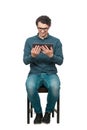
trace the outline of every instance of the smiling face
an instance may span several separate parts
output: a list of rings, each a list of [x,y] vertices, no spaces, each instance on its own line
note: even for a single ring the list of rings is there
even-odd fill
[[[39,37],[41,38],[45,38],[48,34],[49,26],[46,24],[44,24],[40,22],[38,22],[37,29],[38,29]]]

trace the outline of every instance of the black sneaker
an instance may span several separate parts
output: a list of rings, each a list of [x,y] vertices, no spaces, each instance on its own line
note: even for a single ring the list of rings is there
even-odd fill
[[[46,112],[43,118],[43,122],[47,124],[50,123],[50,115],[51,113],[50,112]]]
[[[36,118],[35,116],[34,124],[38,124],[42,123],[43,116],[42,113],[36,113]]]

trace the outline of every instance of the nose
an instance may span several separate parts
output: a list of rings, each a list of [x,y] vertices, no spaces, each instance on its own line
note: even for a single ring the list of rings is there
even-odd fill
[[[43,29],[41,31],[42,33],[45,32]]]

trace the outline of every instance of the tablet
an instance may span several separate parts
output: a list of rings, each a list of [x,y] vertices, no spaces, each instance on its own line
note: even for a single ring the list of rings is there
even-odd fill
[[[34,47],[37,45],[41,46],[45,46],[46,45],[50,50],[50,47],[53,47],[53,44],[47,43],[42,44],[36,43],[34,43],[33,46]]]

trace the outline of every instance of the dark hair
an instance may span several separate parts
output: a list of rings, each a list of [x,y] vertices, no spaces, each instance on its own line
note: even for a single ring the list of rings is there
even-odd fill
[[[48,16],[44,15],[41,16],[36,19],[36,24],[37,26],[39,21],[40,22],[44,24],[48,24],[46,25],[51,26],[51,20]]]

